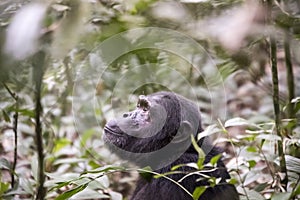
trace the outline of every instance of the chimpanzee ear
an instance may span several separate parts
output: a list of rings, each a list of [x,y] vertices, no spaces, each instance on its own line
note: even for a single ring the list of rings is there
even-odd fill
[[[180,127],[172,141],[172,143],[180,143],[186,141],[188,139],[190,139],[191,135],[194,134],[192,130],[192,124],[187,121],[182,121],[180,125]]]

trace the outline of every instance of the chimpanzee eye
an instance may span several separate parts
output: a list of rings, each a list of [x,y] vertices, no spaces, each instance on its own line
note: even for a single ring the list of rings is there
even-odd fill
[[[150,104],[148,100],[144,98],[140,98],[142,99],[139,99],[137,106],[138,108],[142,108],[144,112],[145,111],[148,111],[150,108]]]

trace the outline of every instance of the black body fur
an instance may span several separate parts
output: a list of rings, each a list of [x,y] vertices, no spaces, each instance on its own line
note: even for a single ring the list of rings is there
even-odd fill
[[[122,158],[133,162],[142,167],[149,165],[158,173],[162,174],[171,171],[172,167],[180,164],[197,162],[198,158],[198,154],[190,142],[190,133],[196,134],[202,131],[200,112],[195,104],[181,96],[170,92],[159,92],[146,96],[142,96],[139,101],[136,110],[129,113],[125,113],[122,118],[109,121],[104,128],[104,140],[112,150]],[[184,190],[174,183],[162,177],[162,178],[147,180],[141,177],[138,181],[137,186],[130,200],[192,200],[192,197],[187,194]],[[239,196],[234,186],[226,182],[230,177],[223,162],[220,159],[217,164],[217,169],[206,174],[214,177],[221,178],[220,184],[214,187],[208,187],[198,200],[238,200]],[[198,175],[191,175],[179,183],[186,188],[192,194],[197,186],[209,186],[205,180],[198,181],[201,177]],[[221,153],[219,149],[211,146],[209,142],[205,138],[198,141],[199,146],[203,149],[206,155],[205,159],[205,163],[209,162],[212,157]],[[150,154],[169,145],[174,154],[163,153],[159,154]],[[167,176],[176,181],[180,180],[186,174],[175,174]],[[163,126],[156,131],[153,124],[159,124],[162,119],[154,120],[160,117],[165,120]],[[181,167],[179,171],[188,172],[195,170],[189,167]],[[155,129],[155,135],[152,134]]]

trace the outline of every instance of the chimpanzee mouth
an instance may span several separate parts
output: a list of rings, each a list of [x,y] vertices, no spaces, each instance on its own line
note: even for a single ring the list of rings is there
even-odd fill
[[[117,130],[115,130],[107,126],[105,126],[104,129],[104,133],[107,134],[108,134],[120,137],[121,136],[123,135],[121,131]]]

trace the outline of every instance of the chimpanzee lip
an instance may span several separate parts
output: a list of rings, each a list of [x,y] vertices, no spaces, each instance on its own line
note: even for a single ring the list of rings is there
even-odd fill
[[[105,134],[109,134],[117,136],[122,136],[122,134],[118,132],[117,132],[111,128],[107,126],[105,126],[104,129]]]

